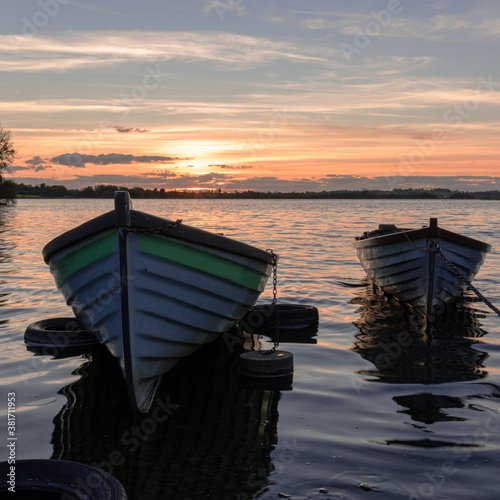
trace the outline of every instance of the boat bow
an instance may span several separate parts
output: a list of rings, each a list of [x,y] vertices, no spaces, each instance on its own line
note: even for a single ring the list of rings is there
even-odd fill
[[[183,358],[230,329],[252,306],[264,290],[272,269],[273,255],[250,245],[199,229],[134,210],[128,192],[115,192],[115,209],[59,236],[45,246],[43,253],[58,286],[77,317],[120,362],[133,405],[142,411],[149,411],[162,376]]]
[[[386,292],[416,307],[427,315],[432,316],[443,312],[447,304],[453,302],[466,286],[447,261],[451,262],[468,281],[472,281],[484,261],[486,253],[491,250],[491,246],[481,241],[449,231],[438,226],[437,219],[431,218],[429,226],[418,229],[405,229],[390,225],[381,224],[377,230],[365,233],[354,241],[354,246],[361,264],[370,278]]]

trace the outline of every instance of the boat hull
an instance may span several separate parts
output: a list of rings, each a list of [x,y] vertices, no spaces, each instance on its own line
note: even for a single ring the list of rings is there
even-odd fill
[[[184,225],[157,233],[148,226],[172,226],[172,222],[131,211],[126,225],[122,225],[116,213],[114,226],[100,220],[94,221],[95,232],[88,226],[47,245],[44,253],[57,285],[76,316],[118,360],[128,385],[132,402],[140,411],[147,411],[152,403],[156,388],[163,375],[182,359],[228,330],[245,314],[263,292],[272,269],[272,254],[238,242]]]
[[[428,227],[416,230],[403,230],[383,235],[357,239],[354,243],[360,263],[370,278],[384,291],[417,308],[428,315],[436,315],[442,313],[448,304],[453,302],[463,291],[467,285],[445,260],[448,259],[468,282],[472,281],[483,263],[486,254],[491,248],[488,244],[439,228],[436,223]]]

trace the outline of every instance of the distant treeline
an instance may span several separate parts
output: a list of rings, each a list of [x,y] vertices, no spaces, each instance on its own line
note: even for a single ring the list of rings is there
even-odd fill
[[[128,188],[111,185],[103,185],[89,186],[82,189],[69,189],[62,185],[48,185],[44,183],[35,186],[18,183],[16,187],[17,196],[21,198],[26,197],[53,198],[77,198],[108,199],[113,197],[114,191],[120,190],[129,192],[132,199],[270,199],[496,199],[500,199],[500,191],[464,192],[441,188],[431,189],[394,189],[390,191],[378,190],[347,190],[312,192],[263,192],[250,190],[244,191],[225,191],[221,189],[193,190],[183,190],[147,189],[139,187]]]

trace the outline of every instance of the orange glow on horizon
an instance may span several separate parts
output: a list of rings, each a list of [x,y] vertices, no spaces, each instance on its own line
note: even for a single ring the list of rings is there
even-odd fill
[[[193,127],[192,131],[180,130],[150,129],[144,134],[120,134],[110,130],[82,132],[78,130],[30,129],[12,129],[14,141],[20,156],[16,164],[28,166],[13,172],[8,176],[19,182],[24,178],[53,180],[62,183],[81,177],[96,177],[96,184],[103,174],[142,177],[158,176],[158,187],[167,187],[171,178],[182,176],[207,176],[214,174],[244,180],[259,177],[271,177],[288,181],[304,179],[321,179],[330,176],[349,176],[369,178],[403,178],[413,176],[498,176],[498,153],[497,136],[486,129],[479,130],[477,125],[458,130],[438,126],[412,130],[382,127],[360,128],[355,126],[339,128],[320,127],[303,125],[299,128],[289,127],[260,138],[243,130],[233,129],[232,138],[226,130],[217,141],[218,130],[210,128]],[[171,161],[147,163],[109,164],[103,165],[87,163],[84,168],[56,164],[50,160],[59,155],[75,152],[91,156],[114,153],[141,156],[145,154],[172,157]],[[36,156],[46,161],[37,169],[26,164]],[[219,186],[214,178],[205,188]],[[181,138],[184,133],[188,136],[197,135],[197,140]]]

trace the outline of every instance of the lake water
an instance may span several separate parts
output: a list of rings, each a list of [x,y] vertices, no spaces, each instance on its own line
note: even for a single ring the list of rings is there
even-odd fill
[[[434,333],[426,335],[412,311],[383,295],[366,282],[352,246],[353,237],[384,222],[412,228],[427,224],[429,217],[438,217],[442,227],[488,242],[494,247],[473,284],[496,305],[500,306],[500,203],[491,201],[461,200],[418,201],[344,200],[135,200],[134,208],[233,237],[279,254],[278,301],[317,306],[320,316],[319,329],[297,338],[282,338],[280,348],[294,354],[294,372],[292,386],[254,386],[238,375],[238,347],[222,338],[180,363],[167,375],[158,393],[162,406],[156,418],[131,411],[118,364],[103,350],[62,359],[27,351],[22,338],[31,321],[70,314],[41,256],[41,248],[53,237],[112,208],[112,200],[20,200],[15,207],[0,207],[0,436],[4,436],[0,460],[7,460],[7,393],[16,392],[17,458],[57,458],[98,465],[121,481],[131,499],[276,499],[288,495],[293,499],[497,499],[500,456],[500,318],[470,292],[440,322]],[[270,284],[259,302],[269,303],[273,295]],[[267,337],[261,337],[263,348],[272,345]]]

